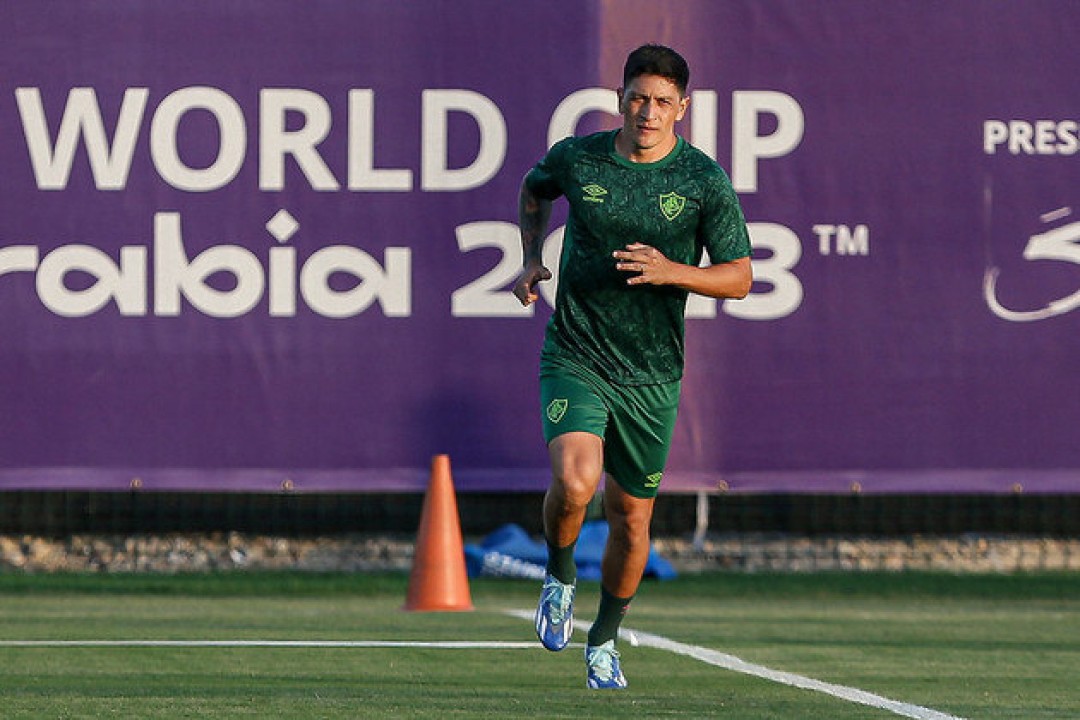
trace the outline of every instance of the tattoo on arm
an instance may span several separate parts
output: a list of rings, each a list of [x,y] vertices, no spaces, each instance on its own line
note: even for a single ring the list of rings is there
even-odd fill
[[[551,201],[536,197],[523,183],[519,198],[519,224],[521,236],[524,260],[525,265],[532,263],[542,264],[542,250],[547,231],[552,205]]]

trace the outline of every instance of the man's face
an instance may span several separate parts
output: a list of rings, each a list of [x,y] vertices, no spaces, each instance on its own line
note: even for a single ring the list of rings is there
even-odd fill
[[[669,79],[655,75],[640,75],[619,91],[620,111],[623,116],[623,135],[637,152],[646,154],[651,150],[668,150],[673,142],[675,133],[674,128],[676,122],[681,120],[689,103],[689,98],[681,97],[676,85]]]

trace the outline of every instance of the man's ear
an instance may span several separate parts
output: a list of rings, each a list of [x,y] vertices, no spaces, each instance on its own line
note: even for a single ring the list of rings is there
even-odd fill
[[[681,121],[686,112],[689,107],[691,99],[690,95],[688,93],[685,97],[681,98],[679,102],[680,108],[677,114],[676,119],[677,121]]]
[[[618,102],[618,110],[621,115],[623,111],[624,87],[618,87],[616,91]]]

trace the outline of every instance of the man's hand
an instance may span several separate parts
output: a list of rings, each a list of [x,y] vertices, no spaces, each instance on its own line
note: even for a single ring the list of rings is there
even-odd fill
[[[528,306],[540,298],[535,288],[539,282],[551,280],[552,272],[542,265],[528,265],[522,271],[513,289],[513,293],[523,306]]]
[[[636,274],[628,278],[627,283],[631,285],[640,284],[648,284],[661,285],[674,283],[676,279],[676,274],[679,264],[670,260],[655,248],[641,243],[633,243],[626,246],[625,250],[616,251],[612,254],[616,260],[616,266],[618,270]]]

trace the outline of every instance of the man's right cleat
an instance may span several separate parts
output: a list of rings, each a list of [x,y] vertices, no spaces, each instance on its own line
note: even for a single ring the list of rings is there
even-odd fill
[[[591,689],[626,689],[627,681],[621,670],[618,652],[615,648],[615,640],[610,640],[598,646],[586,646],[585,655],[587,670],[587,686]]]
[[[545,574],[545,580],[535,616],[535,625],[537,634],[544,647],[552,651],[560,651],[569,644],[573,627],[573,603],[575,591],[575,583],[563,584],[549,574]]]

